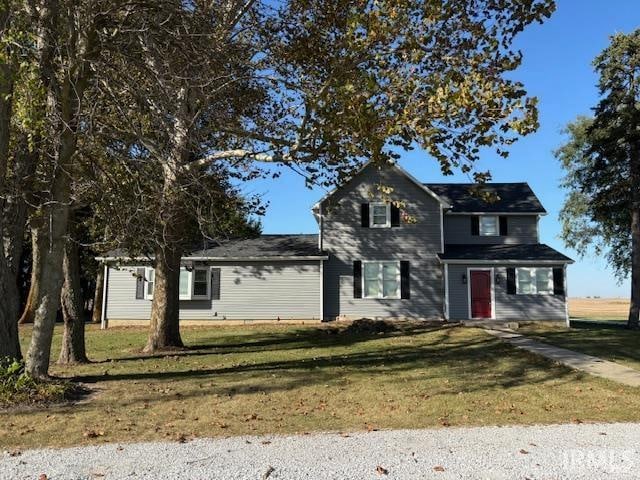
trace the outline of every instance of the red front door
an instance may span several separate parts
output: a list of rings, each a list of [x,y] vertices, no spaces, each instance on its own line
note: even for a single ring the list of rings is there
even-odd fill
[[[483,270],[470,270],[470,277],[471,305],[471,314],[472,318],[492,318],[491,279],[491,272]]]

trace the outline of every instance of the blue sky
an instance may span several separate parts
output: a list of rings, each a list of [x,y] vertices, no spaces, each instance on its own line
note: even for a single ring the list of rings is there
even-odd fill
[[[579,114],[588,114],[597,101],[596,76],[591,65],[593,59],[608,43],[609,36],[616,32],[629,32],[639,27],[640,3],[636,0],[556,0],[558,8],[552,17],[542,25],[533,25],[518,38],[517,46],[524,54],[523,64],[513,77],[524,82],[529,94],[539,97],[540,128],[536,133],[522,139],[513,146],[509,159],[502,159],[492,155],[482,159],[477,167],[491,170],[495,182],[528,181],[549,213],[540,222],[541,241],[572,256],[576,261],[568,270],[569,295],[574,296],[598,296],[606,297],[629,296],[629,281],[618,285],[611,271],[602,260],[592,257],[581,259],[558,239],[560,228],[557,218],[565,194],[558,186],[562,171],[552,153],[563,141],[560,129]],[[262,220],[265,233],[315,233],[318,228],[309,209],[325,192],[306,189],[302,178],[291,172],[284,172],[283,176],[276,180],[254,182],[247,190],[252,193],[260,193],[269,204],[267,214]],[[463,176],[443,177],[435,161],[420,150],[403,154],[399,163],[413,175],[424,182],[455,181],[469,181]]]

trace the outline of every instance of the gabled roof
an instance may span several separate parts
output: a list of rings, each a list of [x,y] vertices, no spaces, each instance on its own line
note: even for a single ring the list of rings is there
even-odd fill
[[[449,204],[446,200],[439,196],[425,184],[419,181],[395,162],[387,164],[389,167],[394,169],[405,177],[426,193],[431,196],[445,208],[449,208]],[[321,199],[317,201],[311,209],[315,211],[320,205],[359,175],[365,169],[373,163],[369,160],[346,181],[341,185],[333,189],[323,196]]]
[[[319,250],[318,234],[265,234],[255,238],[223,241],[204,249],[194,249],[183,254],[183,260],[281,260],[326,259],[326,255]],[[153,256],[131,258],[127,251],[119,249],[108,252],[103,257],[97,257],[98,260],[109,261],[150,260]]]
[[[195,257],[232,258],[241,258],[248,257],[252,258],[263,257],[273,258],[278,257],[305,257],[324,256],[319,247],[318,234],[265,234],[255,238],[222,242],[218,245],[205,249],[192,251],[184,258]]]
[[[479,261],[483,263],[489,262],[498,263],[515,263],[520,262],[525,263],[529,262],[534,263],[573,263],[572,259],[559,252],[545,244],[540,244],[494,245],[463,244],[465,245],[445,245],[445,252],[437,255],[443,263],[476,263]]]
[[[487,183],[482,185],[470,183],[428,183],[424,185],[452,205],[448,213],[514,213],[545,214],[546,211],[527,183]],[[478,195],[478,191],[492,194],[497,200],[490,203]]]

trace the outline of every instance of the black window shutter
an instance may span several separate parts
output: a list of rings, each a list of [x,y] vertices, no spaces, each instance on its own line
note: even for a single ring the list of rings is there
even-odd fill
[[[369,213],[369,203],[365,203],[361,204],[361,226],[365,228],[368,228],[370,224]]]
[[[211,298],[214,300],[219,300],[220,298],[221,268],[211,268]]]
[[[472,216],[471,219],[471,235],[474,236],[479,236],[479,220],[480,220],[478,216]]]
[[[499,218],[499,222],[500,236],[507,236],[508,234],[508,218],[505,216],[500,216]]]
[[[390,215],[391,227],[399,227],[400,225],[400,210],[397,206],[392,203],[390,206]]]
[[[553,268],[554,295],[565,295],[564,280],[564,269],[561,267]]]
[[[353,261],[353,280],[354,298],[362,298],[362,261]]]
[[[516,287],[515,268],[507,268],[507,294],[516,294]]]
[[[410,261],[400,261],[401,284],[400,288],[401,290],[401,299],[410,299]]]
[[[145,294],[145,268],[136,268],[136,284],[135,299],[144,299],[145,297],[144,292]]]

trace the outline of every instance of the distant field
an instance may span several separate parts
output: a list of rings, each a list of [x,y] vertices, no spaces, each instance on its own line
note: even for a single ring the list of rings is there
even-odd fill
[[[575,318],[597,319],[604,320],[623,320],[627,318],[629,305],[629,300],[621,298],[569,298],[569,311],[570,317]]]

